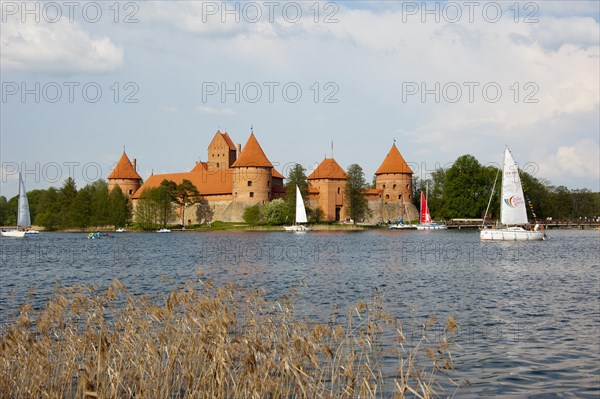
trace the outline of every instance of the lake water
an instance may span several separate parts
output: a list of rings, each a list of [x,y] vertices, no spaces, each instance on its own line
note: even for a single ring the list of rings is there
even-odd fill
[[[386,310],[399,318],[437,316],[440,321],[452,315],[461,326],[453,353],[458,378],[469,378],[471,385],[458,390],[455,397],[600,397],[600,231],[550,230],[548,241],[524,243],[480,243],[477,231],[378,231],[357,232],[322,232],[295,234],[281,232],[149,233],[125,233],[106,240],[88,240],[83,233],[46,233],[23,239],[0,238],[0,314],[3,324],[7,322],[28,291],[35,286],[37,298],[42,298],[58,285],[94,284],[102,288],[118,277],[131,293],[162,294],[191,278],[211,279],[220,284],[234,282],[244,287],[263,288],[274,298],[296,289],[298,312],[307,317],[326,319],[335,303],[341,309],[371,297],[374,287],[383,294]]]

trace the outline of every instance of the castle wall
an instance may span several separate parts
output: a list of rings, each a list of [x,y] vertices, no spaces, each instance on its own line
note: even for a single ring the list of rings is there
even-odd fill
[[[371,224],[376,224],[380,222],[385,222],[392,221],[392,222],[403,219],[405,221],[417,221],[419,214],[417,208],[412,203],[404,203],[396,201],[394,202],[388,202],[382,199],[377,199],[368,201],[371,216],[364,222]]]
[[[263,203],[271,200],[271,188],[272,177],[271,168],[265,167],[235,167],[233,174],[233,201],[244,203]]]
[[[108,188],[109,192],[113,190],[117,184],[121,188],[122,192],[130,198],[140,187],[139,181],[136,179],[116,179],[112,178],[108,180]]]
[[[400,174],[381,174],[376,176],[376,188],[382,190],[382,200],[389,202],[412,202],[412,175],[407,173],[402,173]]]
[[[322,209],[324,220],[335,221],[336,219],[336,209],[340,207],[339,220],[344,220],[346,216],[344,196],[346,181],[338,179],[313,179],[309,181],[309,186],[319,189],[319,193],[318,197],[311,195],[311,199],[317,202],[318,206]]]

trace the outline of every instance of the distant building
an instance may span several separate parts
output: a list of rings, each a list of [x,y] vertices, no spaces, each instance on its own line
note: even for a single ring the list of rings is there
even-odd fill
[[[187,179],[193,183],[210,206],[213,212],[213,220],[230,221],[241,221],[244,210],[247,206],[266,203],[274,199],[285,197],[284,176],[277,171],[264,152],[253,132],[243,148],[238,144],[237,149],[228,133],[217,131],[208,147],[208,161],[196,163],[190,171],[186,172],[162,174],[153,174],[140,186],[141,180],[135,169],[135,159],[132,165],[124,152],[109,178],[109,190],[119,185],[124,192],[132,198],[134,208],[144,190],[159,186],[163,180],[171,180],[178,184]],[[368,221],[373,222],[402,219],[414,220],[417,216],[416,208],[412,204],[412,172],[394,144],[376,173],[376,188],[365,190],[372,214]],[[348,218],[345,190],[347,175],[341,166],[332,158],[325,158],[308,177],[309,188],[307,201],[310,207],[322,209],[323,220],[342,221]],[[186,210],[186,224],[196,224],[195,206]]]
[[[365,193],[369,202],[371,213],[368,221],[372,223],[383,221],[403,219],[410,220],[416,220],[417,212],[412,202],[412,171],[394,144],[380,166],[375,173],[376,177],[376,188],[367,189]],[[347,175],[340,165],[333,158],[325,158],[319,165],[308,177],[309,189],[309,200],[315,208],[318,207],[322,210],[324,219],[331,221],[343,221],[349,217],[345,195],[345,190]]]
[[[131,198],[140,187],[142,179],[136,169],[136,159],[133,160],[133,165],[124,151],[121,157],[111,173],[108,177],[108,189],[110,193],[117,185],[120,187],[124,194]]]

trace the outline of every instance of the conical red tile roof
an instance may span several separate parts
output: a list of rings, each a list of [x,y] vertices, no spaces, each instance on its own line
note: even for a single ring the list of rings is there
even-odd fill
[[[383,174],[404,173],[408,173],[412,174],[413,172],[408,165],[400,153],[395,144],[393,144],[385,159],[375,173],[375,175]]]
[[[347,177],[346,173],[336,161],[332,158],[325,158],[319,165],[307,178],[308,180],[323,179],[346,179]]]
[[[233,163],[232,167],[269,167],[273,168],[273,166],[266,156],[260,145],[255,137],[253,133],[252,133],[249,138],[242,151],[238,156],[237,160]]]
[[[115,167],[111,173],[108,177],[108,179],[137,179],[141,180],[140,176],[135,169],[125,152],[123,152],[122,156]]]

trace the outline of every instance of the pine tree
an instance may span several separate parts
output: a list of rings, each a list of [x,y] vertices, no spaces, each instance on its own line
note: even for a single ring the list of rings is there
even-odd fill
[[[352,164],[348,167],[347,174],[347,178],[345,194],[349,209],[349,214],[353,221],[354,225],[358,222],[356,221],[361,220],[370,215],[370,210],[368,206],[368,201],[363,191],[368,187],[362,168],[357,164]]]
[[[109,193],[109,208],[110,222],[115,228],[122,227],[126,226],[131,216],[131,207],[129,199],[122,191],[118,185]]]

